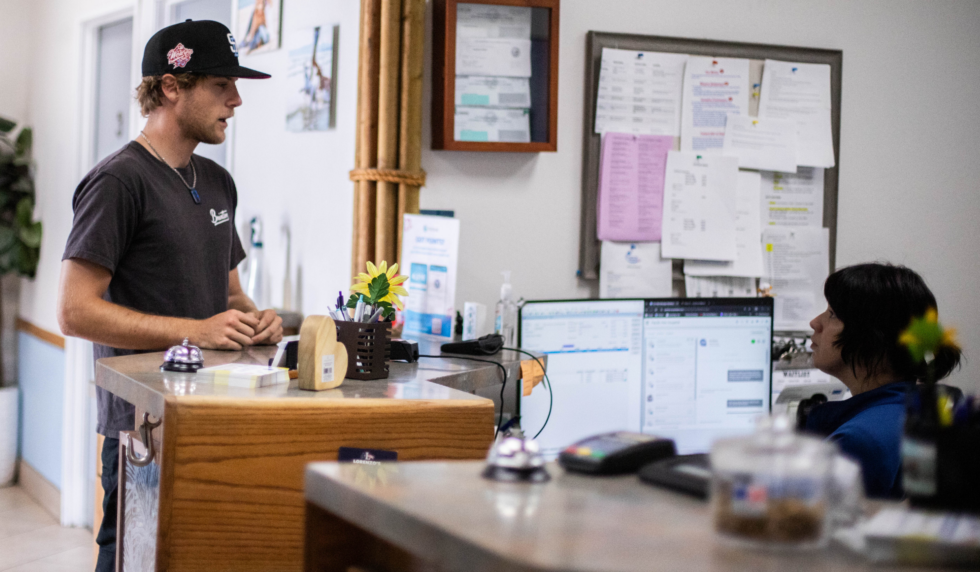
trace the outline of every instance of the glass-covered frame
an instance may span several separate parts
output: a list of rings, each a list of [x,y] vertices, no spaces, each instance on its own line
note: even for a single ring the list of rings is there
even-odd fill
[[[434,0],[433,36],[432,148],[439,150],[522,152],[557,152],[558,91],[559,0]],[[456,94],[457,76],[458,17],[460,5],[475,5],[530,8],[530,77],[515,79],[526,81],[530,100],[519,107],[505,107],[506,103],[479,97],[463,102]],[[476,123],[490,125],[490,130],[468,125],[467,130],[457,129],[456,117],[470,118]],[[505,132],[494,132],[493,126],[513,122]],[[457,115],[457,104],[464,109]],[[485,113],[476,113],[482,106]],[[520,132],[526,129],[526,136]]]

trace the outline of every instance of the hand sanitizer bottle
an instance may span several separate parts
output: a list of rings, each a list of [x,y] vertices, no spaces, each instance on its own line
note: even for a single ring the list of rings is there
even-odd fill
[[[251,248],[249,254],[248,272],[246,289],[246,294],[255,304],[260,311],[269,307],[266,271],[264,261],[264,251],[262,237],[262,225],[259,217],[253,217],[251,221]]]
[[[512,288],[510,282],[510,271],[504,271],[502,274],[504,278],[504,282],[501,287],[500,299],[496,306],[495,333],[499,334],[503,337],[504,347],[516,347],[517,341],[517,332],[518,310],[516,302],[512,298]]]

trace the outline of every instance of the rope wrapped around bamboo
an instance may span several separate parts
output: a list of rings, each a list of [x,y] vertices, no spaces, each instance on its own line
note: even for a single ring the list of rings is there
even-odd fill
[[[349,177],[351,181],[377,181],[409,185],[421,187],[425,186],[426,176],[426,172],[422,170],[414,172],[405,171],[397,169],[383,169],[368,168],[364,169],[354,169],[349,172]]]

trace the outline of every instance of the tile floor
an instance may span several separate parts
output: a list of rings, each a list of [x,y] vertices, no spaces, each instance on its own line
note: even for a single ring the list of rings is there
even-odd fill
[[[62,528],[56,519],[46,511],[18,487],[0,488],[0,572],[80,572],[93,570],[93,547],[92,532],[84,528]]]

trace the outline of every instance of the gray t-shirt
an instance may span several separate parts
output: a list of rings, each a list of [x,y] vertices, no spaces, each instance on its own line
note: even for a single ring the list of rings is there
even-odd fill
[[[211,160],[196,155],[192,157],[201,204],[195,204],[190,193],[174,172],[135,140],[108,157],[87,174],[76,189],[73,200],[74,219],[63,259],[83,259],[105,267],[113,275],[103,299],[146,314],[197,319],[204,319],[228,310],[228,274],[246,257],[235,227],[237,193],[231,174]],[[97,386],[98,419],[97,432],[116,438],[118,431],[134,429],[134,406]],[[141,353],[95,344],[95,359]],[[193,181],[193,172],[190,165],[180,172],[190,185]]]

